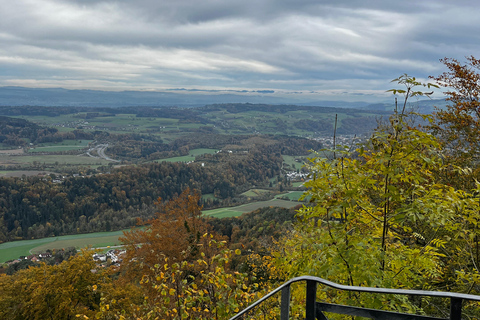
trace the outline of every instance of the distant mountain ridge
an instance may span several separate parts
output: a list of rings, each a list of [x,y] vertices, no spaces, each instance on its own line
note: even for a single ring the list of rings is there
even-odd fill
[[[430,114],[436,110],[436,108],[440,109],[444,109],[448,102],[444,99],[424,99],[426,100],[421,100],[409,102],[406,107],[407,110],[412,110],[424,114]],[[361,108],[365,109],[377,111],[395,111],[395,103],[376,103],[374,104],[370,104],[367,106]],[[403,104],[398,103],[398,108],[400,112]]]
[[[77,107],[81,106],[88,107],[110,107],[108,108],[139,106],[149,107],[158,106],[198,107],[212,104],[233,103],[274,104],[284,104],[304,106],[314,106],[376,110],[393,110],[395,104],[381,103],[373,104],[361,101],[353,102],[323,100],[307,102],[296,99],[289,99],[259,92],[247,95],[236,93],[214,93],[204,94],[191,92],[187,93],[171,92],[136,91],[118,91],[80,90],[72,90],[60,88],[30,88],[9,86],[11,87],[0,87],[0,106],[48,106]],[[421,106],[425,105],[427,110],[433,110],[432,101],[442,101],[438,104],[444,105],[444,100],[421,100]]]
[[[200,93],[189,91],[162,92],[144,91],[118,91],[80,90],[72,90],[60,88],[30,88],[9,86],[11,87],[0,87],[0,106],[59,106],[66,107],[70,106],[101,107],[113,107],[146,106],[144,107],[162,106],[197,107],[212,104],[233,103],[276,104],[303,105],[348,108],[366,107],[370,103],[364,102],[324,101],[316,101],[306,102],[300,99],[279,97],[272,94],[257,91],[251,94],[211,92],[213,93]]]

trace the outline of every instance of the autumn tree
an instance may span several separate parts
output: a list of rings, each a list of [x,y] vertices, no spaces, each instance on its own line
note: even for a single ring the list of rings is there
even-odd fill
[[[151,268],[160,261],[166,258],[172,263],[185,260],[189,261],[195,259],[198,254],[198,246],[202,235],[208,231],[209,226],[201,216],[200,195],[198,191],[191,191],[188,187],[177,197],[165,202],[160,197],[157,202],[158,210],[154,218],[144,221],[139,221],[140,227],[124,233],[120,240],[126,245],[127,251],[127,255],[123,267],[126,274],[135,277],[141,277],[142,275],[149,274]]]
[[[448,71],[437,77],[431,77],[438,82],[438,84],[446,89],[445,95],[448,103],[445,109],[438,109],[435,113],[435,121],[432,127],[434,133],[439,137],[441,142],[445,145],[446,154],[452,162],[469,166],[473,165],[478,166],[480,151],[480,144],[479,140],[480,134],[480,60],[470,55],[465,64],[455,59],[445,58],[440,61],[447,67]]]
[[[171,320],[190,319],[227,319],[246,307],[256,299],[261,296],[256,285],[251,282],[255,279],[254,274],[240,273],[230,268],[230,263],[233,256],[241,254],[240,250],[233,251],[227,248],[225,241],[217,241],[212,234],[206,233],[200,237],[198,258],[193,260],[178,260],[173,262],[166,257],[158,257],[156,264],[152,266],[148,274],[144,274],[139,282],[139,286],[143,291],[144,296],[141,303],[135,303],[126,309],[117,308],[118,300],[108,296],[104,295],[100,304],[100,311],[96,314],[97,319],[167,319]]]
[[[187,188],[178,196],[166,202],[158,201],[158,211],[155,218],[142,222],[142,227],[125,233],[122,241],[126,244],[127,252],[117,284],[126,283],[135,283],[142,291],[143,298],[141,302],[134,302],[127,308],[122,309],[117,306],[118,300],[106,293],[102,296],[97,319],[153,319],[157,318],[168,319],[226,319],[251,303],[256,295],[256,287],[252,282],[255,278],[253,273],[249,274],[237,272],[230,267],[234,255],[240,255],[241,251],[228,249],[226,241],[221,237],[208,232],[209,226],[201,216],[200,194]]]

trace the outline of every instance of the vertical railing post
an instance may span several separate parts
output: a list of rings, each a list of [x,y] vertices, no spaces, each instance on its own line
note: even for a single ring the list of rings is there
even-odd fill
[[[284,287],[281,292],[281,320],[289,320],[290,306],[290,285],[289,285],[285,287]]]
[[[456,298],[452,297],[451,299],[450,314],[450,320],[461,320],[462,308],[462,299],[460,298]]]
[[[316,299],[316,289],[317,285],[316,281],[312,280],[307,280],[306,295],[306,320],[315,320],[316,314],[316,305],[315,307]]]

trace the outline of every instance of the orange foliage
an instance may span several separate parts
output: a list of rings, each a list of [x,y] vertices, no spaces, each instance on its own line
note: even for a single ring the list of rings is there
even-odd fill
[[[145,227],[136,229],[129,232],[124,232],[124,237],[119,239],[127,246],[127,255],[122,266],[127,275],[138,277],[150,273],[150,269],[156,264],[166,258],[172,263],[185,260],[190,261],[196,258],[201,240],[201,236],[209,230],[209,226],[201,217],[201,211],[202,207],[199,205],[200,195],[198,191],[191,192],[188,187],[177,197],[166,202],[159,198],[157,203],[159,210],[156,214],[155,218],[142,222]]]
[[[449,70],[437,77],[433,77],[439,84],[448,89],[445,93],[450,104],[443,110],[439,109],[435,114],[435,122],[432,127],[434,131],[441,139],[444,143],[447,151],[457,163],[469,165],[477,162],[480,149],[479,137],[480,133],[480,60],[470,55],[467,59],[467,64],[462,64],[458,60],[454,59],[445,58],[441,60]]]

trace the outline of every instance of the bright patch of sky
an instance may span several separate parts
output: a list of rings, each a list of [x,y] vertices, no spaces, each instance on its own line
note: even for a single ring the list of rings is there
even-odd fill
[[[427,81],[429,75],[437,76],[445,70],[439,59],[447,57],[463,60],[465,56],[476,55],[480,50],[480,2],[440,0],[406,1],[258,0],[229,1],[225,0],[105,0],[0,0],[0,86],[57,87],[73,89],[122,90],[148,90],[161,91],[181,88],[201,92],[270,90],[272,95],[295,96],[299,99],[350,100],[380,101],[389,96],[384,92],[392,87],[390,80],[405,73]]]

